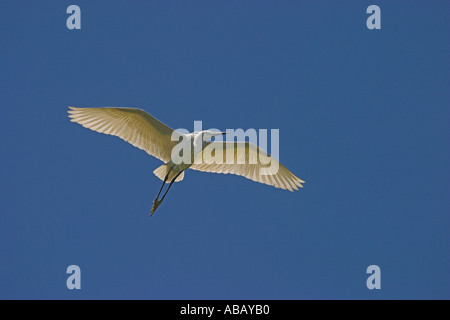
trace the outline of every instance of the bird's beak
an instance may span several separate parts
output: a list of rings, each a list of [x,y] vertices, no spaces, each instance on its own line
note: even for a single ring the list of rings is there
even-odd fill
[[[222,135],[226,135],[226,132],[221,132]]]

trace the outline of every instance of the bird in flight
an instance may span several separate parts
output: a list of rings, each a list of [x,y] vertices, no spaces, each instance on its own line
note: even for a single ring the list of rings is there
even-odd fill
[[[190,169],[207,172],[239,175],[257,182],[292,191],[302,187],[303,180],[297,177],[275,159],[250,142],[207,141],[216,136],[224,135],[226,133],[207,130],[186,134],[178,133],[144,111],[136,108],[116,108],[112,107],[92,108],[83,108],[69,107],[69,116],[72,122],[76,122],[85,127],[101,133],[117,136],[164,162],[165,163],[152,172],[163,181],[162,185],[153,203],[150,216],[154,213],[166,196],[173,183],[183,180],[185,170]],[[173,150],[179,143],[179,139],[174,140],[173,136],[183,139],[191,146],[189,161],[184,161],[180,163],[179,159],[175,159]],[[167,182],[169,185],[162,197],[159,198],[163,188]],[[224,161],[213,161],[218,158]],[[267,157],[264,162],[262,156]],[[269,165],[267,159],[271,160]]]

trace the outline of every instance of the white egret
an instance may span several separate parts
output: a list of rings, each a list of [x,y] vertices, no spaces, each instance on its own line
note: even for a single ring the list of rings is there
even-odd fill
[[[164,162],[165,163],[152,172],[163,181],[162,185],[153,203],[150,217],[162,202],[173,183],[183,180],[185,170],[189,168],[199,171],[239,175],[257,182],[292,191],[297,190],[304,182],[273,158],[255,145],[248,142],[239,142],[205,141],[211,138],[225,133],[206,130],[183,135],[191,143],[193,150],[199,150],[192,153],[190,163],[177,163],[172,160],[172,150],[180,141],[172,141],[173,130],[144,111],[139,109],[131,108],[83,108],[69,107],[69,116],[72,122],[76,122],[89,129],[102,133],[117,136]],[[225,159],[227,152],[234,154],[230,156],[235,160],[231,163],[224,161],[220,163],[211,161],[212,154],[203,152],[207,146],[218,147],[216,150],[223,150],[219,156]],[[260,160],[258,153],[266,155],[270,160],[276,164],[275,169]],[[159,198],[165,183],[171,183],[160,200]],[[194,161],[201,156],[204,161]]]

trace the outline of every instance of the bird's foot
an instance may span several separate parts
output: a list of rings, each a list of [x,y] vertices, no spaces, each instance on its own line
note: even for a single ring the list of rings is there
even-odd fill
[[[162,202],[162,200],[155,199],[153,202],[153,203],[150,216],[152,216],[156,210]]]

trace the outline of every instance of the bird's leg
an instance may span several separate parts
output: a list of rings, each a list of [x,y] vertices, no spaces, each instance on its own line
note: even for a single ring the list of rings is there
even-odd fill
[[[156,200],[158,199],[161,192],[168,178],[169,174],[171,170],[169,170],[169,171],[166,175],[164,179],[161,187],[155,199]]]
[[[162,202],[169,190],[172,185],[178,177],[182,172],[179,172],[172,180],[164,194],[160,201],[161,202]]]
[[[152,216],[156,209],[157,209],[164,199],[172,185],[178,177],[183,171],[181,171],[172,179],[169,185],[169,186],[165,192],[163,196],[160,200],[158,200],[159,194],[158,195],[156,199],[154,200],[153,205],[152,207],[150,216]],[[160,193],[162,189],[163,188],[161,188]],[[167,176],[166,177],[167,179]]]
[[[161,187],[155,199],[154,199],[152,207],[150,216],[152,216],[154,212],[157,208],[161,202],[161,201],[158,200],[159,196],[160,195],[163,188],[165,184],[172,169],[173,168],[170,168],[164,179]]]

